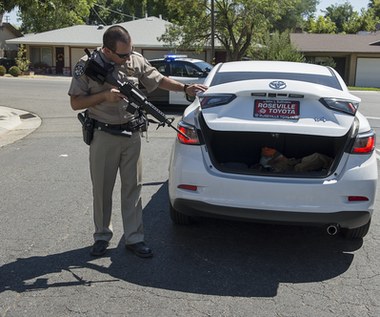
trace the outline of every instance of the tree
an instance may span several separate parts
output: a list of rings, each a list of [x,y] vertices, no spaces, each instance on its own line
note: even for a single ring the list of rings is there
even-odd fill
[[[15,61],[21,72],[25,72],[29,70],[29,66],[31,62],[26,58],[26,49],[24,45],[22,43],[19,47]]]
[[[281,0],[277,1],[267,0],[214,0],[215,6],[215,37],[223,46],[227,52],[227,60],[239,60],[246,55],[248,49],[258,39],[288,12],[289,8],[293,7],[299,0]],[[169,15],[177,17],[172,22],[174,23],[161,38],[166,44],[183,49],[210,46],[211,26],[211,13],[209,1],[199,0],[184,0],[180,2],[176,0],[167,0],[167,6],[169,10]]]
[[[25,32],[42,32],[79,24],[85,24],[90,12],[90,8],[95,0],[61,0],[39,1],[33,1],[29,1],[29,6],[20,6],[20,17],[22,21],[21,29]]]
[[[303,54],[299,53],[295,47],[291,44],[290,39],[290,31],[281,32],[277,31],[273,33],[266,32],[261,41],[261,44],[257,50],[252,50],[252,47],[249,55],[252,59],[267,60],[290,61],[297,62],[304,62],[305,60]]]
[[[9,11],[13,10],[16,6],[18,6],[22,5],[23,1],[7,0],[2,0],[0,4],[0,14],[6,12],[4,11]],[[25,2],[27,2],[26,0]]]
[[[210,13],[210,9],[206,2],[207,1],[195,0],[183,0],[179,2],[176,0],[166,0],[168,20],[174,24],[168,27],[165,34],[164,33],[159,39],[164,42],[166,46],[175,52],[178,49],[183,49],[192,48],[200,51],[207,45],[209,45],[210,31],[209,27],[211,23]]]
[[[0,21],[1,23],[4,14],[7,10],[7,12],[11,11],[18,6],[22,4],[23,1],[6,0],[2,0],[0,3]]]
[[[12,0],[4,0],[0,5],[0,15],[6,11],[10,11],[17,6],[19,9],[22,22],[21,30],[24,32],[41,32],[64,27],[80,24],[104,24],[108,25],[125,22],[137,18],[141,18],[146,15],[150,15],[158,16],[163,13],[167,12],[166,1],[158,0],[41,0],[22,0],[18,1]]]
[[[297,28],[303,28],[304,26],[305,20],[307,20],[314,15],[319,0],[297,0],[293,7],[284,8],[284,13],[280,19],[274,23],[273,30],[277,30],[281,32],[288,30],[293,30]]]
[[[344,24],[349,22],[349,20],[353,17],[354,11],[353,7],[347,0],[344,4],[340,5],[332,5],[326,8],[325,13],[325,18],[330,18],[332,22],[334,22],[337,28],[336,33],[340,33],[344,31]]]
[[[376,17],[380,17],[380,0],[370,0],[368,6],[369,8],[374,10],[374,14]]]
[[[146,15],[151,16],[158,16],[165,13],[167,10],[166,5],[166,1],[158,0],[97,0],[91,10],[88,23],[91,24],[104,24],[108,25],[125,22],[137,18],[141,18]]]
[[[311,17],[307,22],[306,25],[306,29],[311,33],[320,33],[325,34],[336,33],[337,28],[334,22],[333,23],[329,17],[318,16],[317,20]]]
[[[0,6],[0,15],[6,11],[10,11],[18,6],[20,13],[20,17],[22,21],[21,30],[24,32],[41,32],[64,27],[71,26],[77,24],[84,24],[89,16],[90,8],[96,0],[26,0],[3,0]]]
[[[362,9],[361,14],[360,16],[357,12],[354,12],[350,19],[347,22],[343,23],[343,30],[345,33],[354,34],[358,33],[360,31],[376,31],[376,26],[380,21],[380,16],[376,18],[374,9],[367,9],[369,10]]]
[[[342,5],[333,5],[327,8],[326,9],[324,17],[320,16],[316,19],[310,17],[306,24],[306,28],[309,32],[316,33],[342,33],[355,34],[361,31],[375,31],[380,21],[380,16],[376,16],[376,12],[374,8],[371,7],[371,2],[369,5],[369,9],[367,10],[363,8],[360,13],[354,11],[352,5],[347,2]],[[373,0],[373,4],[376,1],[380,1],[378,0]]]

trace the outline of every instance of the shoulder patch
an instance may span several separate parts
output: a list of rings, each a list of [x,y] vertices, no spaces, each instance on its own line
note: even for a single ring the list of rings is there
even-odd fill
[[[83,61],[79,61],[76,65],[74,69],[74,76],[75,78],[79,78],[84,74],[85,68],[85,62]]]

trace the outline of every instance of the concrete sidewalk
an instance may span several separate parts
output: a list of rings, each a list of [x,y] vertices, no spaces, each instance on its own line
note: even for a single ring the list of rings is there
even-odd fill
[[[0,106],[0,147],[14,142],[26,136],[32,132],[39,127],[41,123],[41,119],[36,115],[32,113],[8,107]]]

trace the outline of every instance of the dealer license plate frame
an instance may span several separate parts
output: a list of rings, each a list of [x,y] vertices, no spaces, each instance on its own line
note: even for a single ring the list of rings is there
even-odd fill
[[[299,119],[300,115],[300,101],[294,100],[287,100],[265,99],[254,99],[253,116],[256,118],[276,119],[287,120],[295,120]]]

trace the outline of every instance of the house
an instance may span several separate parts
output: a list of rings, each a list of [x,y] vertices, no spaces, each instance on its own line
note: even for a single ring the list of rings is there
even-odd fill
[[[329,57],[333,58],[336,65],[335,68],[349,86],[368,87],[380,87],[380,32],[370,33],[366,32],[362,32],[358,34],[316,34],[296,33],[290,34],[291,43],[310,61],[316,63],[321,63]]]
[[[6,57],[7,58],[14,58],[17,56],[18,46],[17,44],[10,44],[6,43],[7,40],[20,37],[22,34],[21,32],[12,26],[12,24],[4,22],[1,22],[1,18],[0,21],[0,58]]]
[[[36,34],[28,35],[7,41],[8,44],[25,44],[28,54],[28,58],[31,62],[31,68],[38,72],[42,68],[46,71],[55,74],[71,75],[74,67],[79,59],[85,54],[83,49],[87,48],[91,50],[101,46],[103,34],[109,26],[79,25],[69,27]],[[158,38],[164,34],[167,26],[171,23],[161,18],[153,17],[148,17],[119,24],[128,30],[132,38],[134,50],[142,54],[148,59],[159,58],[170,52],[163,42],[158,41]],[[188,56],[207,60],[211,60],[211,49],[206,49],[202,52],[198,53],[194,51],[179,52]]]
[[[326,59],[333,58],[337,70],[348,85],[357,86],[380,87],[380,32],[374,33],[346,34],[318,34],[294,33],[290,35],[291,43],[310,61],[314,63],[323,63]],[[101,46],[103,33],[110,26],[77,25],[69,27],[36,34],[30,34],[20,37],[6,40],[7,47],[16,46],[23,43],[26,47],[28,58],[31,62],[31,67],[36,73],[43,72],[58,74],[71,75],[76,63],[83,54],[85,48],[92,49]],[[148,17],[118,24],[127,29],[131,34],[135,51],[142,53],[148,59],[158,58],[171,52],[158,38],[164,34],[167,28],[171,23],[161,18],[153,17]],[[211,47],[206,47],[202,52],[188,51],[179,53],[211,62]],[[224,61],[226,55],[218,44],[215,54],[216,61]]]

